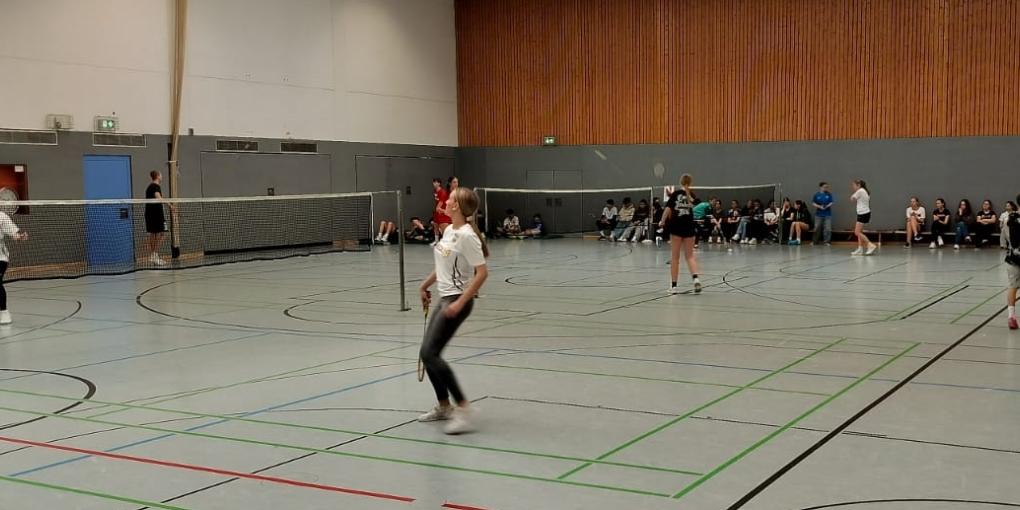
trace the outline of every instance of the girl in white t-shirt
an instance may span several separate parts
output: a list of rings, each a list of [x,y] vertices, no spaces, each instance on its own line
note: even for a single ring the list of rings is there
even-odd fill
[[[5,241],[8,237],[18,240],[25,240],[28,238],[27,234],[21,231],[6,212],[0,212],[0,325],[7,325],[12,323],[12,318],[7,306],[7,294],[3,282],[4,277],[9,265],[10,256],[8,247]]]
[[[856,205],[856,209],[857,217],[854,232],[858,240],[858,248],[851,255],[872,255],[877,249],[877,245],[871,242],[863,231],[865,226],[869,223],[871,218],[870,199],[870,195],[867,189],[865,181],[859,179],[852,182],[852,187],[853,193],[850,198]]]
[[[905,212],[906,224],[906,238],[905,247],[911,247],[913,242],[920,242],[922,239],[921,235],[926,219],[926,211],[917,197],[911,197],[909,205]]]
[[[479,199],[476,193],[468,188],[456,188],[449,196],[445,209],[452,225],[444,231],[440,240],[433,246],[435,270],[426,277],[419,290],[423,307],[428,308],[431,304],[430,287],[436,282],[440,298],[439,304],[433,309],[420,352],[421,359],[437,397],[438,405],[429,412],[419,417],[420,422],[451,420],[444,429],[447,434],[460,434],[471,430],[471,410],[450,367],[441,356],[442,351],[473,309],[473,301],[488,275],[486,260],[488,250],[472,218],[478,209]],[[451,404],[451,397],[456,405]]]

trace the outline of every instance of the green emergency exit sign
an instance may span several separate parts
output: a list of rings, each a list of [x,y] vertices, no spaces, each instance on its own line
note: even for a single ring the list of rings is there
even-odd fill
[[[100,132],[117,132],[119,123],[117,117],[105,117],[97,116],[95,119],[95,131]]]

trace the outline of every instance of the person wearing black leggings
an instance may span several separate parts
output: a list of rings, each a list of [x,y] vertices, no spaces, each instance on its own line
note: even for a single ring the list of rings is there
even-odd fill
[[[7,294],[3,282],[7,270],[9,266],[10,255],[9,250],[5,241],[8,237],[18,240],[27,240],[27,234],[21,231],[6,212],[0,212],[0,325],[7,325],[12,323],[12,318],[7,306]]]
[[[488,275],[486,262],[487,248],[472,220],[480,203],[477,194],[469,188],[457,188],[449,195],[445,210],[451,221],[451,226],[444,231],[440,240],[433,246],[435,270],[426,277],[419,289],[423,306],[427,309],[431,304],[431,286],[436,283],[440,297],[439,304],[433,309],[420,352],[420,358],[435,392],[438,403],[433,409],[418,418],[420,422],[450,420],[445,429],[446,434],[461,434],[472,430],[472,410],[450,366],[441,356],[443,350],[473,309],[473,301]],[[455,405],[451,404],[451,396]]]

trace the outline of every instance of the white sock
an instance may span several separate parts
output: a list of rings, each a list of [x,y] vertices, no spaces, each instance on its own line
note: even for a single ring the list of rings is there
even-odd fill
[[[1008,307],[1008,316],[1011,317],[1016,317],[1016,309],[1015,305],[1011,305],[1009,306]]]

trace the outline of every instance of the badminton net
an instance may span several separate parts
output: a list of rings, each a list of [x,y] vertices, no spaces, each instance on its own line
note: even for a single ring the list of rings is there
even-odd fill
[[[612,200],[618,210],[626,198],[636,205],[644,199],[650,206],[656,198],[665,206],[671,186],[657,186],[618,188],[567,189],[481,188],[486,230],[490,232],[502,223],[507,210],[513,210],[524,229],[529,228],[535,220],[536,215],[541,217],[547,235],[560,236],[576,236],[597,232],[597,222],[608,200]],[[729,208],[730,201],[737,200],[743,208],[749,200],[760,199],[765,206],[771,201],[779,202],[781,194],[781,184],[763,184],[759,185],[724,186],[697,186],[692,189],[697,198],[704,201],[716,198],[723,202],[723,208]]]
[[[332,194],[222,198],[188,198],[156,200],[1,201],[0,208],[29,238],[21,241],[8,237],[3,240],[10,254],[9,280],[78,277],[88,275],[121,274],[143,269],[183,268],[225,263],[272,259],[342,251],[366,251],[371,249],[373,193]],[[153,251],[151,230],[167,230]]]

